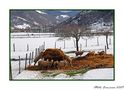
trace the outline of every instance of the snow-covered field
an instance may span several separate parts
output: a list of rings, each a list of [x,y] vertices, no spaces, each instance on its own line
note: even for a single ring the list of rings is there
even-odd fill
[[[19,76],[19,61],[11,61],[12,69],[12,78],[15,78],[18,74]],[[20,72],[23,72],[25,68],[25,60],[21,60],[20,68]],[[29,60],[27,60],[27,65],[26,66],[30,65],[29,64]]]
[[[18,59],[18,56],[22,57],[20,58],[25,58],[27,52],[28,53],[29,53],[36,50],[34,49],[37,48],[40,46],[44,45],[45,42],[45,49],[48,48],[60,48],[64,51],[66,52],[69,51],[74,51],[76,50],[75,45],[74,39],[72,38],[68,40],[60,41],[58,41],[59,37],[54,37],[54,36],[53,32],[52,34],[46,33],[48,34],[40,33],[41,34],[35,33],[11,33],[11,58]],[[84,39],[81,38],[79,41],[79,46],[81,50],[90,51],[100,51],[105,49],[106,42],[105,40],[105,36],[94,36],[90,38],[84,37]],[[21,61],[21,74],[18,74],[19,69],[18,61],[11,61],[12,67],[12,77],[18,79],[40,79],[38,78],[42,79],[42,75],[39,76],[40,73],[41,75],[40,71],[30,71],[24,70],[24,61]],[[107,70],[103,70],[105,72],[101,72],[103,71],[101,69],[100,71],[99,70],[92,72],[93,71],[88,72],[87,71],[88,75],[86,74],[82,76],[81,75],[81,80],[83,76],[84,78],[83,79],[90,77],[92,79],[96,76],[89,76],[93,74],[92,73],[99,71],[99,72],[99,74],[106,73],[107,73],[107,77],[106,75],[102,77],[97,77],[94,79],[101,78],[99,79],[106,78],[104,79],[112,78],[113,72],[112,74],[113,69],[109,70],[108,68]],[[113,36],[109,36],[108,40],[109,42],[109,50],[108,48],[107,53],[112,53],[113,55]],[[15,44],[15,53],[13,49],[13,48],[13,44]],[[27,43],[29,46],[29,51],[27,51]],[[76,56],[73,53],[68,55],[72,56]],[[97,43],[97,37],[99,40],[99,46]],[[79,78],[75,76],[73,77],[70,78]],[[59,76],[57,76],[53,78],[58,78]],[[87,47],[86,44],[86,38],[87,40]],[[43,77],[44,79],[49,77]],[[84,55],[86,54],[85,52]],[[61,78],[61,73],[60,75]],[[109,72],[109,76],[108,74]],[[25,76],[26,75],[28,76]],[[25,77],[22,77],[23,76]]]
[[[75,45],[74,38],[72,38],[68,40],[58,41],[59,37],[54,37],[50,35],[53,35],[53,33],[49,35],[49,32],[48,34],[44,33],[46,34],[40,33],[42,34],[33,33],[33,39],[32,37],[32,33],[13,33],[10,35],[14,38],[11,38],[11,58],[18,58],[18,56],[25,57],[25,54],[31,52],[31,51],[35,51],[35,48],[39,48],[37,47],[44,45],[45,42],[45,48],[60,48],[64,51],[66,52],[69,51],[74,51],[76,50]],[[85,39],[80,38],[82,39],[79,40],[79,46],[81,50],[90,51],[100,51],[105,49],[106,42],[105,40],[105,36],[94,36],[90,38],[84,37]],[[109,36],[108,42],[109,40],[109,45],[110,49],[107,50],[107,53],[113,53],[113,36]],[[97,37],[99,37],[99,45],[97,45]],[[13,50],[13,44],[15,44],[15,53]],[[29,51],[27,51],[27,43],[29,46]],[[37,37],[38,35],[43,36],[41,37]],[[87,39],[87,47],[86,44],[86,40],[84,40]],[[20,38],[20,36],[22,37],[24,38]],[[65,41],[65,45],[64,47],[64,43]]]
[[[106,68],[102,69],[94,69],[87,72],[83,74],[77,74],[74,76],[70,76],[63,73],[61,73],[55,76],[44,76],[41,71],[24,71],[13,79],[17,80],[21,80],[19,79],[24,80],[22,79],[28,80],[32,79],[33,80],[41,80],[39,79],[44,80],[45,78],[45,80],[49,79],[47,80],[51,79],[54,80],[69,79],[74,80],[78,79],[85,80],[105,80],[103,79],[108,80],[113,80],[114,78],[113,73],[114,75],[113,70],[113,68]]]

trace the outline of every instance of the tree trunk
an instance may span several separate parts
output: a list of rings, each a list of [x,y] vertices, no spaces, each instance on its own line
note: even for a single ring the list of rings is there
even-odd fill
[[[106,35],[106,43],[107,49],[109,49],[108,42],[108,35]]]
[[[78,42],[80,40],[76,39],[76,50],[79,51]]]

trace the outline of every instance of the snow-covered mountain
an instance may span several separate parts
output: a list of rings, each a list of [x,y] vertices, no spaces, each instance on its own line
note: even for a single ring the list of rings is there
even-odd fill
[[[98,28],[96,29],[101,28],[100,26],[104,24],[105,25],[109,25],[107,24],[111,25],[113,24],[113,20],[114,14],[113,10],[80,10],[82,11],[76,10],[10,10],[11,28],[13,28],[15,30],[22,29],[26,29],[41,30],[41,32],[49,31],[47,32],[49,32],[50,27],[58,25],[65,25],[71,23],[80,24],[78,25],[87,26],[92,26],[93,29]]]
[[[31,28],[38,28],[43,26],[56,24],[56,19],[55,21],[54,16],[49,15],[44,12],[38,10],[28,11],[21,11],[15,10],[17,11],[11,11],[11,27],[15,28],[16,29],[20,29],[24,28],[22,29]]]
[[[48,14],[44,12],[39,10],[34,10],[37,12],[41,14],[46,14],[46,15]]]
[[[35,29],[40,29],[46,27],[55,25],[62,22],[75,15],[80,11],[64,11],[66,12],[59,10],[10,10],[11,28],[16,29],[30,29],[28,28]]]
[[[68,19],[69,18],[71,17],[68,15],[58,15],[57,17],[56,15],[57,24]]]
[[[104,29],[107,28],[111,28],[113,26],[114,20],[114,11],[112,10],[83,10],[76,15],[72,17],[71,17],[68,19],[58,24],[58,26],[62,25],[73,24],[71,23],[76,24],[83,26],[86,26],[87,28],[87,26],[93,29],[95,29],[100,30],[104,28]]]

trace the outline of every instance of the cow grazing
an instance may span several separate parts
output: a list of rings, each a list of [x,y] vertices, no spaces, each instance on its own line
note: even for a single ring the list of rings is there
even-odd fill
[[[80,55],[80,56],[85,52],[81,51],[76,51],[75,54],[76,56]]]

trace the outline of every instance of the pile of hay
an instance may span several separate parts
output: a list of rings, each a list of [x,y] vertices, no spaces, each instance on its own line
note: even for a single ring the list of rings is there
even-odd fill
[[[109,68],[114,67],[114,58],[112,54],[105,54],[102,50],[102,54],[99,52],[100,53],[90,52],[88,54],[83,57],[74,58],[72,63],[74,67],[78,68],[82,67],[80,68],[92,68],[90,69],[99,68]]]
[[[61,68],[60,70],[78,70],[84,68],[84,69],[87,68],[93,69],[96,68],[110,68],[114,67],[114,56],[111,54],[105,54],[104,52],[100,53],[101,52],[97,53],[93,52],[89,52],[88,54],[82,57],[78,57],[77,59],[77,57],[73,57],[72,61],[71,62],[72,66],[68,65],[65,65],[67,66]],[[60,62],[62,59],[62,61],[65,60],[70,60],[68,56],[66,56],[62,50],[58,49],[46,49],[42,54],[42,58],[44,58],[44,60],[50,60],[48,61],[52,60],[56,61],[56,60]],[[38,66],[31,66],[31,68],[32,69],[28,68],[29,70],[33,70],[33,67],[34,67],[34,71],[35,69],[38,70]],[[52,70],[56,70],[56,68],[54,69],[50,69]],[[39,70],[41,70],[40,67]]]

